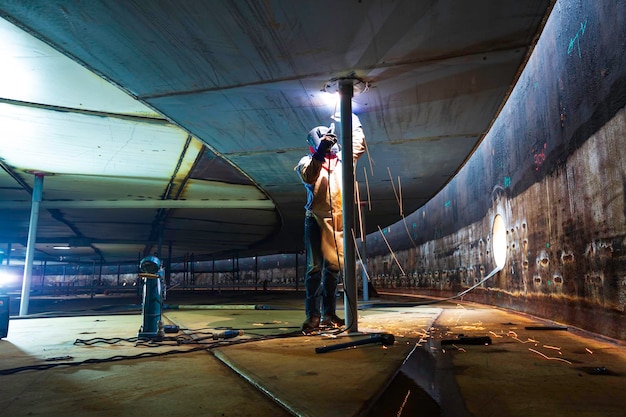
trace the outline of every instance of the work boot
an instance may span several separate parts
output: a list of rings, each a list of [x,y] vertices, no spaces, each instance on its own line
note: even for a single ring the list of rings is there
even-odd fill
[[[335,327],[341,327],[345,325],[345,320],[340,318],[337,315],[333,314],[331,315],[325,315],[322,320],[321,323],[322,326]]]
[[[320,322],[320,317],[318,316],[313,315],[313,316],[308,317],[302,326],[302,332],[307,333],[309,333],[319,328]]]

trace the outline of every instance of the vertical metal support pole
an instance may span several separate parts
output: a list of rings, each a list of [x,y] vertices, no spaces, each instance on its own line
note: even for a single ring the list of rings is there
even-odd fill
[[[254,257],[255,263],[255,291],[258,290],[258,278],[259,280],[258,271],[258,256],[256,256]]]
[[[96,273],[95,268],[96,264],[94,259],[92,262],[92,271],[91,269],[92,277],[92,283],[94,283],[94,287],[99,286],[99,282],[96,278]]]
[[[185,253],[184,257],[183,258],[183,282],[185,287],[187,287],[189,285],[188,280],[188,253]]]
[[[33,264],[37,230],[40,205],[42,198],[43,181],[44,177],[41,173],[35,175],[32,199],[31,214],[29,228],[25,263],[19,315],[24,316],[28,314],[30,292],[32,277]]]
[[[355,250],[352,237],[354,226],[355,211],[354,196],[354,167],[352,137],[352,99],[354,91],[352,79],[343,79],[339,81],[341,126],[343,190],[342,195],[343,216],[344,274],[344,306],[346,326],[347,333],[358,332],[356,270]]]
[[[215,289],[215,260],[213,257],[212,262],[211,281],[211,290],[214,291]]]
[[[98,278],[99,286],[102,286],[102,274],[103,264],[103,260],[102,255],[99,259],[99,267]]]
[[[171,275],[172,253],[172,241],[169,241],[168,246],[168,254],[165,271],[165,286],[166,288],[170,286],[171,284]]]
[[[6,262],[5,264],[8,266],[10,264],[10,260],[12,248],[12,244],[10,241],[7,245]]]
[[[91,290],[90,295],[90,299],[93,299],[95,295],[95,271],[92,269],[95,267],[95,263],[92,263],[92,267],[90,285]],[[78,265],[77,268],[77,275],[79,274],[80,270],[80,265]]]
[[[159,226],[157,242],[157,252],[156,256],[160,259],[161,259],[162,253],[161,254],[162,250],[163,232],[163,228],[164,226],[163,222],[160,222]]]
[[[233,257],[231,264],[231,268],[232,272],[231,276],[232,280],[232,287],[234,291],[235,289],[235,258]]]
[[[42,269],[41,274],[41,280],[42,294],[45,287],[45,277],[47,261],[45,259],[41,264]]]
[[[192,286],[192,290],[195,291],[196,282],[195,265],[195,253],[191,253],[189,260],[190,282]]]
[[[239,268],[239,255],[237,252],[236,260],[236,264],[232,265],[235,270],[236,271],[234,275],[237,283],[237,289],[239,290],[241,286]]]

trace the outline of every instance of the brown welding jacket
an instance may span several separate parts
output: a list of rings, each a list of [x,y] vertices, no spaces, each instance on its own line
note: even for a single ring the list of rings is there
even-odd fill
[[[306,215],[314,217],[320,227],[321,233],[321,249],[328,268],[335,271],[341,270],[343,266],[343,227],[342,204],[342,157],[341,153],[325,158],[323,162],[317,160],[310,155],[303,157],[300,161],[296,169],[304,183],[310,185],[307,189],[311,192],[312,187],[312,201],[309,195]],[[365,136],[362,127],[358,126],[352,129],[353,160],[356,168],[356,161],[366,150]]]

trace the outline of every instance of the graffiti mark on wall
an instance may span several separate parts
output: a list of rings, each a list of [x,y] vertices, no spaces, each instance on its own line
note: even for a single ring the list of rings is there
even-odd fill
[[[570,55],[576,50],[579,58],[582,57],[580,45],[580,39],[585,33],[587,25],[587,18],[585,21],[580,23],[580,27],[574,36],[570,39],[567,50],[568,55]]]
[[[540,166],[541,166],[546,159],[545,151],[547,148],[547,143],[544,143],[543,148],[538,152],[534,153],[534,156],[535,170],[538,171]]]

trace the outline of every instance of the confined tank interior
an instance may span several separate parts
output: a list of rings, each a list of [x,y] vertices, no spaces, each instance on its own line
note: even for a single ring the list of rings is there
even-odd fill
[[[626,404],[621,391],[626,370],[626,252],[626,3],[617,0],[433,1],[176,2],[106,1],[81,2],[4,0],[0,6],[2,74],[0,78],[0,330],[0,404],[11,415],[129,415],[144,414],[356,416],[395,415],[488,416],[580,415],[619,416]],[[355,250],[337,298],[346,317],[358,311],[358,328],[305,337],[301,333],[306,262],[303,240],[305,191],[293,168],[309,151],[305,136],[313,126],[341,125],[341,111],[347,104],[363,125],[368,150],[354,165],[354,223],[345,241]],[[346,341],[354,346],[327,353],[327,346]],[[349,83],[352,97],[333,93]]]

